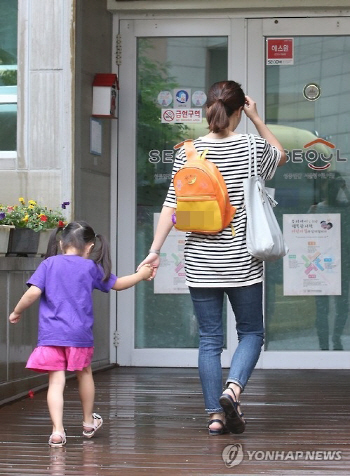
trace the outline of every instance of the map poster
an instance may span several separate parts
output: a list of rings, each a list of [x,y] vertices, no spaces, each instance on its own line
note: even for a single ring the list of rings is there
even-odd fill
[[[323,213],[321,214],[287,214],[283,216],[283,232],[285,240],[289,247],[289,252],[283,259],[284,295],[341,295],[341,224],[340,213]]]
[[[160,264],[154,282],[154,294],[180,294],[189,293],[188,287],[185,283],[184,257],[185,233],[177,230],[173,227],[168,236],[162,248],[160,256]],[[155,231],[159,218],[159,213],[154,213],[154,229]]]

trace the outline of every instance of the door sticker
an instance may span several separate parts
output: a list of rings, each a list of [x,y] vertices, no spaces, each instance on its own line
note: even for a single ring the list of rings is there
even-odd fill
[[[191,103],[191,89],[186,89],[182,88],[184,89],[174,89],[174,107],[180,108],[187,108],[191,106],[190,101]]]
[[[303,94],[305,98],[306,99],[310,101],[314,101],[318,99],[320,97],[321,93],[320,87],[315,83],[309,83],[304,87]]]
[[[157,100],[158,104],[164,107],[165,105],[165,107],[169,106],[172,102],[173,98],[171,92],[169,91],[161,91],[158,95]]]
[[[161,109],[161,123],[202,123],[202,109],[196,108],[188,108],[184,109],[179,108],[175,109]]]
[[[204,91],[195,91],[192,95],[192,104],[196,107],[202,107],[206,102],[207,97]]]
[[[266,38],[266,65],[294,65],[294,38]]]

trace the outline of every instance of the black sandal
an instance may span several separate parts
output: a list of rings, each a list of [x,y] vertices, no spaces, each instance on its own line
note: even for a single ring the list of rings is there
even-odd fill
[[[234,398],[227,394],[222,394],[219,400],[219,402],[223,409],[225,413],[226,419],[226,426],[228,430],[232,433],[239,434],[244,432],[246,423],[243,418],[242,418],[244,414],[239,411],[240,401],[237,400],[235,393],[231,387],[226,388],[232,392]]]
[[[228,431],[223,421],[219,419],[211,419],[213,420],[209,420],[208,424],[209,434],[210,436],[214,436],[221,435],[227,433],[228,433]],[[209,428],[212,423],[214,423],[216,422],[221,424],[221,428],[215,429],[213,429]]]

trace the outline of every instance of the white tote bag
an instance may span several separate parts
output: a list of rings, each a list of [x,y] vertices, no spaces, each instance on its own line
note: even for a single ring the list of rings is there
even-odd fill
[[[248,251],[252,256],[265,261],[275,260],[284,256],[288,253],[288,248],[284,240],[283,235],[273,211],[273,207],[278,204],[267,191],[270,190],[265,188],[265,181],[257,174],[257,156],[255,139],[253,135],[248,135],[249,155],[249,177],[243,181],[245,205],[247,218],[246,237],[246,242]],[[251,176],[251,162],[252,154],[254,159],[254,176]],[[251,144],[252,142],[253,154],[251,151]]]

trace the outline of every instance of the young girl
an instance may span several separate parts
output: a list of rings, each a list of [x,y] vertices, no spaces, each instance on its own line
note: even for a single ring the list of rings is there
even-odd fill
[[[91,367],[93,352],[93,313],[92,292],[95,288],[107,293],[111,289],[118,291],[131,287],[143,280],[150,280],[153,269],[150,265],[143,266],[134,274],[118,278],[111,273],[111,261],[108,241],[101,235],[96,235],[93,229],[86,222],[70,222],[64,229],[59,228],[51,235],[45,259],[27,282],[29,288],[17,304],[9,317],[11,323],[19,322],[22,313],[40,297],[39,316],[38,345],[29,357],[26,367],[39,372],[49,372],[49,384],[47,398],[48,406],[53,425],[52,433],[48,443],[52,447],[63,447],[66,443],[66,432],[63,426],[63,394],[65,386],[65,371],[76,371],[83,412],[83,436],[91,438],[103,423],[102,417],[93,412],[95,390]],[[98,240],[100,245],[92,257],[88,260]],[[58,236],[60,232],[59,243],[62,254],[58,254]]]

